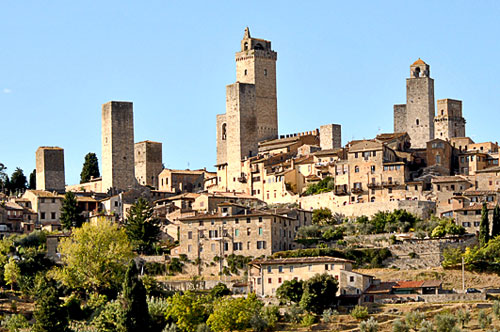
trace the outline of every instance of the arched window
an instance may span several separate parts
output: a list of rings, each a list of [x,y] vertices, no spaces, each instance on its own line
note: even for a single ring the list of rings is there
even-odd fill
[[[415,68],[414,75],[415,78],[418,78],[420,75],[420,67],[416,67],[418,68]]]
[[[416,119],[416,125],[419,125],[420,123],[419,119]]]
[[[357,166],[355,166],[355,173],[359,173],[359,167]]]
[[[244,50],[248,50],[248,42],[245,42],[244,45]]]
[[[444,110],[441,110],[441,115],[444,115]]]
[[[373,202],[375,202],[375,197],[371,197],[370,201]]]
[[[222,126],[221,134],[221,138],[222,140],[226,140],[227,134],[227,130],[226,126],[227,127],[226,123],[223,123]]]

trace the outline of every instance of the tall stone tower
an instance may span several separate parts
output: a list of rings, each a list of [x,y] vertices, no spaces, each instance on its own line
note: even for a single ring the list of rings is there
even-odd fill
[[[257,154],[259,141],[278,138],[277,100],[276,93],[276,67],[277,53],[272,50],[270,41],[250,37],[250,30],[246,27],[241,44],[241,50],[236,53],[236,83],[226,87],[226,113],[217,115],[217,163],[222,164],[234,161],[240,162],[243,158]]]
[[[65,191],[65,178],[64,155],[64,150],[59,147],[39,147],[36,152],[36,190],[56,191],[61,193]]]
[[[430,66],[420,59],[419,59],[410,66],[410,78],[406,79],[407,96],[406,105],[394,105],[394,130],[397,132],[408,132],[411,140],[411,144],[412,148],[426,148],[426,143],[434,138],[434,118],[435,114],[434,101],[434,81],[430,76]]]
[[[135,175],[137,180],[140,185],[147,185],[159,189],[158,177],[163,168],[162,161],[162,143],[149,141],[144,141],[142,142],[135,143]]]
[[[437,115],[435,118],[435,137],[445,140],[448,140],[455,137],[465,137],[465,125],[466,121],[463,117],[462,112],[462,101],[450,99],[437,100]]]
[[[335,124],[324,125],[320,126],[320,146],[322,150],[334,149],[342,147],[341,138],[341,125]]]
[[[118,191],[123,191],[136,186],[134,158],[134,137],[133,114],[133,104],[130,102],[111,101],[102,105],[102,190],[105,191],[112,188]]]

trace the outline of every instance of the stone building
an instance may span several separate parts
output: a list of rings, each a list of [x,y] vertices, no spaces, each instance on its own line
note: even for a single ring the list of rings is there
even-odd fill
[[[159,175],[163,169],[162,158],[162,143],[149,141],[137,142],[134,147],[135,153],[134,161],[135,163],[135,175],[137,180],[140,185],[147,185],[155,188],[159,188]]]
[[[64,196],[53,192],[44,191],[40,190],[28,190],[23,194],[22,198],[30,202],[31,209],[37,213],[37,219],[39,223],[43,226],[48,225],[53,225],[60,228],[60,218],[62,205],[62,201],[64,198]]]
[[[448,140],[454,137],[466,137],[465,128],[465,124],[466,122],[462,115],[462,101],[450,99],[437,100],[437,115],[434,120],[435,124],[435,137],[444,140]]]
[[[192,170],[187,169],[185,170],[163,169],[159,175],[159,190],[162,191],[177,194],[187,192],[199,192],[204,190],[205,179],[215,176],[215,173],[206,171],[206,169]]]
[[[64,150],[59,147],[39,147],[36,152],[36,190],[42,190],[64,192],[65,190],[65,178],[64,155]]]
[[[261,297],[272,296],[276,296],[276,290],[282,285],[284,281],[297,280],[301,280],[305,281],[316,275],[325,273],[333,276],[339,282],[336,296],[349,295],[359,297],[370,287],[375,277],[352,271],[352,261],[340,258],[318,256],[320,257],[273,258],[275,259],[257,259],[250,262],[249,281],[249,290],[257,295]]]
[[[434,86],[434,81],[430,76],[430,66],[420,59],[419,59],[410,66],[410,78],[406,79],[407,97],[406,104],[398,105],[394,105],[394,132],[407,132],[411,139],[412,148],[426,148],[426,143],[430,140],[434,138],[434,119],[435,115]]]
[[[137,183],[135,176],[134,149],[133,103],[129,102],[111,101],[102,105],[102,190],[105,192],[111,188],[118,191],[123,191],[135,187]]]

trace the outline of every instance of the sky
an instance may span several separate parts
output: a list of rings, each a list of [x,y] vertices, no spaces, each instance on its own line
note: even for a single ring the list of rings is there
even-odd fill
[[[393,104],[406,103],[405,79],[409,76],[409,66],[420,57],[431,66],[431,76],[435,81],[435,99],[449,98],[462,100],[467,133],[475,142],[499,140],[500,106],[500,1],[268,1],[56,1],[16,1],[0,0],[0,162],[7,166],[9,175],[19,166],[28,175],[35,167],[35,151],[40,146],[61,146],[65,153],[66,184],[78,184],[85,153],[95,152],[101,161],[101,104],[113,100],[134,102],[135,141],[151,140],[163,142],[163,160],[165,167],[178,169],[213,168],[216,161],[216,114],[225,113],[225,86],[235,82],[235,54],[239,49],[245,27],[249,26],[252,37],[272,40],[272,48],[278,53],[277,78],[279,133],[284,134],[314,130],[324,124],[341,123],[343,144],[353,139],[372,138],[379,133],[393,131]]]

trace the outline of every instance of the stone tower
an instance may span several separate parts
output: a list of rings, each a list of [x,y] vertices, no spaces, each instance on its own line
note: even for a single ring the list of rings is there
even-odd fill
[[[149,141],[145,141],[141,142],[135,143],[135,175],[137,180],[140,185],[144,185],[151,186],[158,189],[159,188],[158,177],[163,168],[162,161],[162,143]]]
[[[341,138],[341,125],[335,124],[324,125],[320,126],[320,146],[322,150],[334,149],[342,147]]]
[[[407,96],[406,105],[394,105],[394,128],[395,132],[408,132],[411,140],[411,148],[426,148],[426,143],[434,138],[434,118],[435,114],[434,101],[434,81],[430,76],[430,66],[420,59],[419,59],[410,66],[410,78],[406,79]]]
[[[437,115],[435,118],[435,137],[445,140],[448,140],[455,137],[465,137],[465,125],[466,121],[463,117],[462,112],[462,101],[450,99],[437,100]]]
[[[229,163],[233,161],[240,162],[243,158],[256,155],[258,150],[258,141],[278,138],[277,100],[276,93],[276,67],[277,53],[271,49],[271,42],[263,39],[252,38],[247,27],[241,42],[241,50],[236,53],[236,83],[226,86],[226,113],[217,115],[217,164]]]
[[[133,114],[133,104],[130,102],[111,101],[102,105],[102,190],[106,191],[111,188],[120,191],[128,190],[136,185],[134,165],[134,137]]]
[[[65,191],[65,178],[64,155],[64,150],[59,147],[39,147],[36,152],[36,190],[56,191],[61,193]]]

